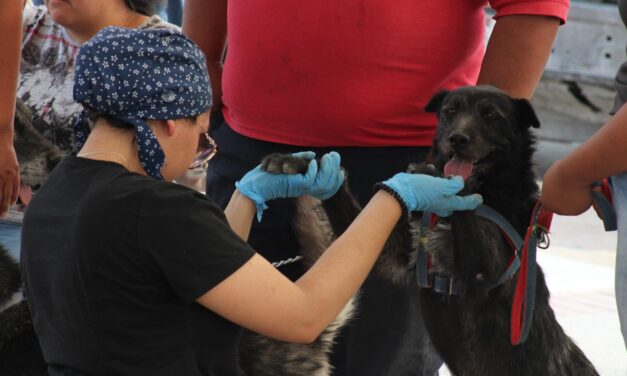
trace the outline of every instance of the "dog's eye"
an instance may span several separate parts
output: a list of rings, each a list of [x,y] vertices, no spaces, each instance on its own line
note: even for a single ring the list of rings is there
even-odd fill
[[[450,116],[455,114],[456,113],[456,109],[453,107],[446,107],[448,108],[444,108],[443,111],[444,114]]]
[[[483,112],[482,115],[486,120],[496,120],[498,117],[497,113],[494,112],[489,110],[487,110]]]

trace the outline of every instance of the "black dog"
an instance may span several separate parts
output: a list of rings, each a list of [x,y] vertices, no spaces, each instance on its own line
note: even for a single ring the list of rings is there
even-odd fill
[[[26,376],[47,375],[47,369],[32,323],[29,309],[25,300],[21,300],[21,279],[18,265],[9,255],[7,251],[0,245],[0,375],[13,376]]]
[[[428,237],[423,243],[431,258],[432,272],[455,281],[457,295],[441,294],[428,289],[421,289],[421,305],[428,331],[435,346],[453,374],[483,376],[598,375],[591,363],[560,327],[549,305],[549,294],[541,269],[537,270],[535,306],[531,329],[525,343],[515,346],[510,343],[510,318],[517,273],[503,283],[493,286],[505,269],[514,251],[495,224],[471,212],[458,212],[447,218],[441,219],[429,234],[421,234],[421,216],[412,216],[401,220],[390,237],[375,267],[375,272],[397,283],[416,285],[416,262],[421,236]],[[438,113],[439,123],[431,154],[431,164],[409,166],[409,172],[437,175],[462,175],[466,181],[463,193],[481,193],[486,205],[499,212],[509,221],[520,236],[524,237],[538,194],[538,188],[532,168],[534,138],[529,128],[539,126],[539,122],[529,102],[523,99],[513,99],[493,87],[464,87],[451,92],[442,92],[434,96],[425,111]],[[326,243],[345,231],[361,210],[345,185],[335,196],[317,206],[308,199],[299,199],[296,218],[299,239],[305,253],[315,239],[325,239]],[[326,358],[329,349],[318,346],[293,348],[285,343],[280,354],[262,356],[248,361],[275,375],[292,374],[281,368],[283,357],[309,360]],[[303,173],[308,163],[288,155],[275,154],[267,157],[262,164],[269,172]],[[246,350],[246,354],[262,351],[251,347]],[[321,375],[329,370],[320,363]],[[290,369],[298,371],[298,364],[291,363]]]
[[[538,266],[536,278],[535,308],[527,341],[514,347],[509,341],[512,302],[518,274],[497,287],[491,288],[506,268],[513,251],[495,224],[478,216],[473,212],[457,212],[446,220],[441,220],[430,235],[426,248],[430,253],[434,269],[441,274],[459,281],[460,295],[445,296],[426,289],[421,290],[421,303],[427,328],[438,351],[454,375],[598,375],[591,363],[560,327],[549,304],[549,294],[542,271]],[[462,175],[466,180],[465,191],[481,193],[486,205],[501,213],[523,238],[539,193],[531,162],[534,140],[530,128],[540,124],[528,100],[511,98],[499,90],[488,87],[465,87],[452,92],[442,92],[433,97],[425,110],[437,113],[439,122],[432,152],[434,167],[439,173]]]
[[[21,295],[21,279],[18,265],[0,243],[0,375],[17,376],[46,375],[47,369],[39,344],[33,328],[31,317],[26,301],[19,299]],[[46,180],[49,174],[63,156],[60,150],[36,130],[38,120],[33,118],[32,113],[29,108],[18,99],[16,105],[14,128],[14,145],[20,167],[20,174],[22,185],[37,188]]]

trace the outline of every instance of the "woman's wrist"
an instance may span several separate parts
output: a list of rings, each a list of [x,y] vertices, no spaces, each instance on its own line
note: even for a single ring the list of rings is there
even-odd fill
[[[236,189],[233,193],[229,202],[224,212],[231,229],[244,240],[248,239],[253,218],[256,211],[255,203]]]

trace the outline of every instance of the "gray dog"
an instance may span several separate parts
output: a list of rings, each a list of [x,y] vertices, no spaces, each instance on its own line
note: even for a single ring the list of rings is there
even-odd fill
[[[33,376],[47,374],[47,367],[45,363],[33,328],[30,314],[26,301],[21,299],[21,280],[18,266],[0,243],[0,375]],[[38,131],[30,109],[18,99],[16,106],[16,111],[14,125],[14,145],[20,167],[21,186],[35,189],[43,184],[52,170],[62,158],[62,152]]]
[[[43,184],[54,167],[59,163],[63,156],[62,152],[51,142],[42,135],[37,129],[37,120],[33,118],[32,113],[29,108],[18,99],[16,107],[14,134],[14,145],[20,167],[21,184],[36,188]]]

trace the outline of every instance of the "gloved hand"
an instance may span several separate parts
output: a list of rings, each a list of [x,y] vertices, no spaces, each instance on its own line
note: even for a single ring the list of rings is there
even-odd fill
[[[383,189],[392,194],[398,199],[406,211],[429,211],[443,217],[448,216],[454,211],[474,209],[482,203],[482,197],[478,193],[463,197],[455,195],[463,188],[464,183],[463,179],[458,176],[449,179],[433,177],[428,175],[403,173],[399,173],[391,178],[381,183]]]
[[[257,220],[261,221],[263,210],[267,209],[266,201],[278,198],[296,197],[307,194],[307,190],[314,184],[318,171],[318,165],[313,152],[303,152],[292,154],[295,156],[310,159],[308,169],[305,174],[276,174],[263,171],[259,165],[244,175],[241,180],[235,183],[237,189],[244,195],[253,201],[257,209]]]
[[[304,193],[305,194],[312,196],[321,200],[325,200],[333,196],[343,184],[345,176],[344,171],[340,168],[341,157],[337,152],[333,151],[322,156],[320,160],[320,167],[314,181],[313,185],[307,188]]]

